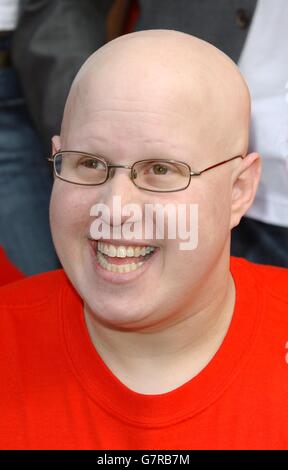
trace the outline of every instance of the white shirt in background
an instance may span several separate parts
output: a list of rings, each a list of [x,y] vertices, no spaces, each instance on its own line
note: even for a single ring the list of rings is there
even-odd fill
[[[250,143],[250,151],[258,151],[262,157],[263,168],[261,180],[254,204],[246,214],[250,217],[270,224],[288,227],[288,0],[278,0],[274,2],[270,0],[258,0],[252,23],[238,65],[249,86],[252,99],[252,123]]]
[[[19,0],[0,0],[0,31],[11,31],[15,29],[17,24],[18,19],[19,7]]]

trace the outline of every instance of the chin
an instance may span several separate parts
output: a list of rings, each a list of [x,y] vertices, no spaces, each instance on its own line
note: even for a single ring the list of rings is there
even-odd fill
[[[143,312],[143,310],[138,308],[131,311],[131,302],[128,302],[129,306],[127,308],[127,303],[120,303],[115,300],[115,302],[108,302],[102,303],[90,301],[90,303],[88,298],[87,301],[85,299],[85,309],[87,313],[91,313],[93,317],[101,323],[109,327],[121,329],[127,329],[132,330],[147,325],[147,320],[148,312]]]

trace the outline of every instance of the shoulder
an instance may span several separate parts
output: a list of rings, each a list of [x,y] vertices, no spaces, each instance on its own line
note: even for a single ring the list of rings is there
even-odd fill
[[[55,296],[61,287],[69,282],[63,270],[57,270],[25,278],[16,282],[10,283],[4,286],[0,287],[0,308],[7,307],[16,308],[27,307],[43,303],[52,297]]]
[[[240,271],[247,276],[247,281],[250,278],[260,291],[265,291],[266,294],[277,298],[285,303],[288,303],[288,269],[275,266],[255,264],[242,258],[231,257],[231,273]]]

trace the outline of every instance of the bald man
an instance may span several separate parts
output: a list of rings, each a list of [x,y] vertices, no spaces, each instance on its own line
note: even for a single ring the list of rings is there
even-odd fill
[[[1,289],[1,331],[5,332],[1,355],[1,449],[280,449],[288,446],[287,420],[288,362],[287,273],[285,269],[256,265],[240,259],[230,259],[230,232],[253,202],[260,174],[260,159],[257,153],[247,154],[250,105],[248,89],[236,66],[227,56],[211,45],[194,37],[174,31],[156,30],[129,34],[107,44],[90,57],[80,70],[73,84],[67,101],[60,135],[52,138],[55,179],[50,209],[53,240],[64,270],[35,276]],[[183,236],[183,219],[190,222],[190,240]],[[164,207],[162,228],[158,215]]]

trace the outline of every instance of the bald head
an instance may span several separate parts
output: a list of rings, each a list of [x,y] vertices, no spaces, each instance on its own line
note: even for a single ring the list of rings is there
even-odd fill
[[[165,109],[169,112],[178,114],[186,119],[191,137],[200,144],[205,155],[210,155],[210,159],[224,153],[244,154],[247,150],[250,113],[250,101],[248,89],[236,65],[222,52],[210,44],[187,34],[168,30],[149,30],[125,35],[105,45],[88,58],[80,70],[74,81],[66,104],[62,129],[62,149],[71,133],[75,132],[89,118],[100,109],[120,109],[124,112],[136,112],[143,110],[152,113],[157,113],[157,109]]]

